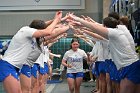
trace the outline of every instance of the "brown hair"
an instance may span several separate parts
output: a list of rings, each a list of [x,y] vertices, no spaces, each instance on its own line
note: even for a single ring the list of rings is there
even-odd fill
[[[123,16],[120,18],[120,22],[122,22],[122,24],[126,26],[127,28],[129,24],[129,20],[127,16]]]
[[[116,12],[112,12],[108,14],[108,17],[112,17],[116,19],[117,20],[121,19],[120,18],[119,14]]]
[[[112,17],[107,17],[103,19],[103,22],[104,26],[108,27],[109,28],[116,28],[117,24],[118,26],[118,21]]]
[[[71,42],[71,45],[73,42],[77,42],[80,43],[78,38],[76,37],[74,37]],[[70,49],[72,49],[72,44],[71,46],[70,44]]]
[[[33,20],[29,26],[29,27],[37,29],[45,29],[47,27],[46,23],[42,20]]]
[[[33,20],[29,26],[29,27],[37,29],[45,29],[47,27],[46,23],[42,20]],[[36,38],[37,45],[40,50],[41,50],[41,47],[40,46],[42,42],[39,40],[42,38]]]

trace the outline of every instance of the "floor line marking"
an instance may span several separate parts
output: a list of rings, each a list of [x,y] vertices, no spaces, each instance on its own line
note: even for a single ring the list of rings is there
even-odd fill
[[[51,93],[54,88],[56,84],[49,84],[49,86],[46,90],[47,93]]]

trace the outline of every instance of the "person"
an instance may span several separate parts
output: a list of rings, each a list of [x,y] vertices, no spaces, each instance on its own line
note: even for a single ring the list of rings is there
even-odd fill
[[[25,26],[20,29],[13,37],[2,59],[1,61],[0,59],[0,81],[3,82],[4,90],[5,88],[6,93],[21,93],[21,88],[19,80],[19,71],[27,58],[29,54],[32,50],[33,47],[34,49],[34,43],[33,38],[37,38],[45,36],[50,35],[55,27],[55,26],[60,20],[62,16],[62,12],[61,11],[57,11],[54,19],[52,23],[46,28],[42,30],[33,28],[28,26]],[[45,22],[43,21],[41,21],[40,24],[45,24]]]
[[[96,42],[93,48],[92,52],[90,52],[90,55],[95,57],[96,59],[96,63],[95,60],[93,60],[93,64],[95,62],[95,65],[93,70],[93,74],[97,75],[96,76],[96,81],[97,89],[93,90],[92,92],[96,92],[95,91],[98,90],[97,92],[104,93],[106,93],[106,84],[107,86],[106,81],[107,66],[107,62],[106,61],[110,59],[110,54],[108,48],[108,41],[104,38],[98,35],[99,34],[92,33],[90,30],[92,29],[88,29],[84,27],[84,29],[82,29],[83,33],[83,35],[87,36],[85,37],[90,37],[91,40],[95,42]],[[98,83],[99,80],[99,84]],[[97,86],[99,85],[99,87]],[[108,91],[107,93],[109,93]]]
[[[70,93],[80,93],[80,86],[82,82],[83,78],[83,59],[86,59],[87,61],[87,55],[84,50],[83,50],[79,48],[80,44],[78,38],[73,38],[71,42],[70,50],[66,51],[66,52],[63,57],[62,62],[62,66],[63,64],[66,68],[67,66],[67,72],[66,77],[67,75],[67,80],[69,88]]]
[[[45,72],[43,68],[44,68],[44,60],[43,62],[44,57],[43,59],[44,54],[42,53],[41,53],[38,58],[34,63],[34,64],[31,69],[31,93],[39,93],[41,84],[44,84],[41,82],[42,78],[43,77]]]
[[[52,74],[51,73],[52,68],[50,64],[49,57],[50,52],[49,52],[48,48],[59,39],[63,37],[63,35],[58,35],[61,34],[62,34],[69,29],[69,26],[61,26],[61,28],[58,27],[53,30],[58,32],[54,34],[56,35],[51,35],[47,37],[47,36],[44,38],[42,39],[44,39],[48,38],[49,39],[47,40],[46,39],[43,43],[42,41],[41,48],[42,52],[38,58],[34,63],[34,64],[31,69],[31,79],[32,87],[31,85],[32,89],[32,93],[39,93],[37,92],[45,93],[46,89],[45,90],[45,86],[47,82],[46,83],[48,76],[48,74]],[[50,40],[49,38],[53,38],[51,39]]]
[[[36,38],[36,43],[38,47],[36,47],[33,49],[32,50],[32,51],[29,55],[26,60],[26,63],[23,65],[21,70],[20,71],[20,81],[22,92],[22,93],[26,93],[29,92],[30,93],[33,88],[32,89],[31,82],[31,68],[33,64],[34,62],[35,64],[35,62],[43,50],[41,48],[41,40],[38,38]],[[39,20],[35,20],[36,24],[33,22],[32,27],[34,26],[34,28],[39,27],[37,26],[41,27],[39,28],[42,29],[45,27],[43,26],[39,26],[40,25],[42,24],[35,25],[39,22],[41,21]],[[51,41],[50,40],[46,42],[50,43],[49,42],[53,42],[54,44],[54,40],[55,41],[61,38],[63,36],[59,36],[59,38],[58,37],[53,39],[53,41],[51,38]],[[58,33],[63,32],[63,30],[57,31],[60,32]],[[66,31],[65,30],[63,27],[64,31]],[[57,33],[54,34],[57,35]],[[49,38],[51,36],[50,34]],[[43,81],[42,85],[44,83]],[[50,68],[51,70],[51,67]],[[45,81],[46,83],[46,80]]]
[[[30,53],[29,54],[26,60],[24,61],[26,61],[24,65],[22,67],[20,71],[20,81],[22,93],[28,93],[26,92],[30,93],[31,91],[31,68],[33,64],[37,59],[41,53],[42,51],[41,46],[41,42],[42,42],[40,38],[36,38],[35,41],[36,42],[34,47]],[[31,27],[38,29],[45,29],[46,28],[46,24],[42,25],[44,24],[38,24],[43,20],[35,20],[30,24],[30,28]]]
[[[112,58],[118,70],[120,71],[119,76],[121,78],[120,85],[120,93],[138,93],[140,92],[139,88],[140,80],[140,71],[139,73],[140,67],[140,62],[138,57],[136,53],[131,47],[130,43],[128,39],[125,35],[125,33],[121,30],[117,29],[116,27],[118,23],[119,22],[115,19],[111,17],[106,17],[103,21],[104,26],[102,26],[98,24],[90,22],[88,22],[74,15],[70,15],[70,17],[69,18],[79,22],[83,24],[85,26],[91,29],[92,29],[92,31],[96,33],[109,40],[109,47]]]
[[[20,81],[22,93],[30,93],[31,91],[31,68],[32,64],[36,61],[39,56],[41,52],[41,50],[37,47],[35,47],[29,55],[26,60],[26,62],[22,67],[20,71]]]
[[[135,49],[135,43],[131,33],[130,34],[131,31],[129,29],[129,20],[127,16],[122,16],[120,17],[118,13],[114,12],[112,12],[107,15],[110,17],[111,17],[115,18],[118,22],[117,28],[120,30],[122,30],[125,34],[125,35],[129,41],[130,44],[133,51],[137,51]],[[113,90],[116,90],[116,93],[118,93],[119,89],[119,86],[120,80],[117,74],[113,74],[116,73],[118,73],[117,69],[115,65],[115,63],[114,65],[112,61],[111,65],[112,64],[110,71],[110,73],[112,81],[112,85],[115,86]],[[114,67],[114,71],[113,69]]]

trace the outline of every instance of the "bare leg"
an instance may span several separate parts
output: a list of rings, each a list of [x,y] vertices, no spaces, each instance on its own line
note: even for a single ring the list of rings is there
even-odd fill
[[[99,79],[100,79],[101,88],[99,89],[101,89],[100,92],[101,93],[106,93],[106,74],[100,73]]]
[[[140,93],[140,84],[138,84],[136,85],[136,89],[135,93]]]
[[[31,93],[31,78],[26,76],[25,75],[21,73],[20,76],[20,80],[22,93]]]
[[[33,76],[31,76],[31,93],[39,93],[39,85],[38,78],[36,78]]]
[[[45,74],[44,77],[44,82],[43,80],[44,84],[44,93],[48,92],[46,90],[47,81],[48,77],[48,74]]]
[[[75,80],[72,78],[67,78],[67,80],[69,88],[70,93],[74,93],[74,88]]]
[[[122,80],[121,79],[120,88],[120,93],[135,93],[135,91],[136,85],[132,82],[126,78]]]
[[[110,81],[112,82],[112,92],[115,93],[116,93],[115,82],[114,81]]]
[[[115,83],[115,85],[116,93],[120,93],[120,83]]]
[[[110,77],[109,73],[106,73],[106,77],[107,87],[107,93],[112,93],[112,88],[111,85],[112,87]]]
[[[75,93],[80,93],[80,88],[83,78],[81,77],[77,78],[76,77],[75,86]]]
[[[12,76],[10,75],[7,77],[6,78],[3,82],[4,88],[6,92],[7,93],[22,93],[20,83],[20,81],[19,81]]]
[[[99,80],[96,76],[95,79],[96,77],[96,83],[95,81],[96,85],[95,90],[94,88],[91,92],[93,93],[97,91],[99,91]]]
[[[44,93],[44,86],[45,88],[44,79],[45,79],[44,76],[45,75],[39,74],[39,91],[41,91],[41,93]]]

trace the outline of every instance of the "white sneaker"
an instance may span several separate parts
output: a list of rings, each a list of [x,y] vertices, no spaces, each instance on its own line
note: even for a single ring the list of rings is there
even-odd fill
[[[93,82],[93,79],[92,79],[88,82]]]

